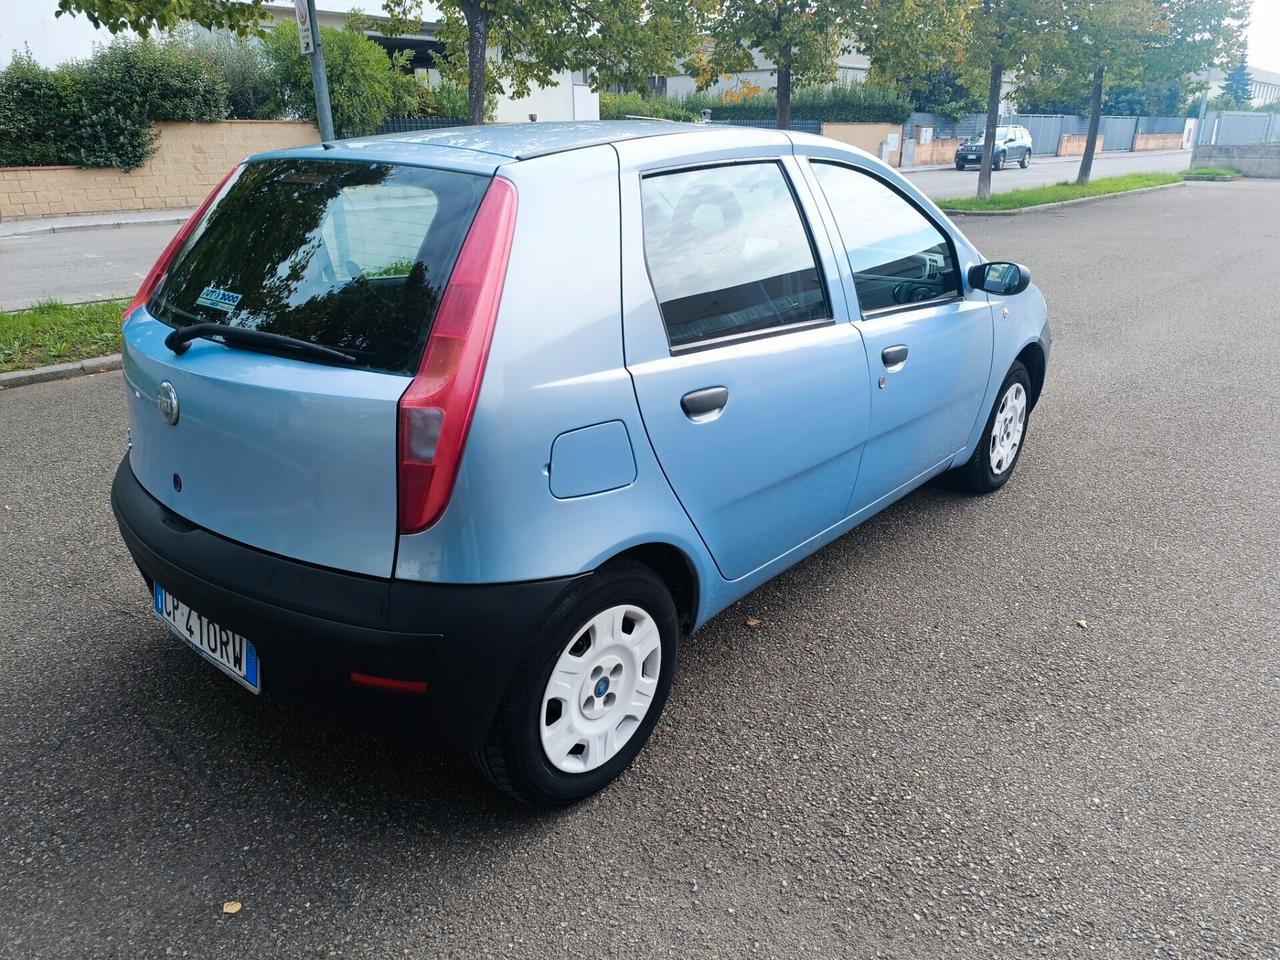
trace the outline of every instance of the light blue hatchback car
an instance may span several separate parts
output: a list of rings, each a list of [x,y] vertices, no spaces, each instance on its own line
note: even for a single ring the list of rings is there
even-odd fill
[[[974,493],[996,491],[1015,469],[1046,372],[1051,337],[1044,300],[1021,265],[988,262],[913,185],[871,156],[815,136],[707,125],[639,121],[463,128],[340,142],[255,156],[236,167],[164,252],[124,317],[124,365],[131,417],[130,449],[115,478],[111,498],[123,538],[150,588],[154,613],[202,656],[249,690],[350,708],[429,745],[469,750],[497,786],[537,804],[567,804],[616,778],[647,740],[669,695],[680,640],[732,602],[932,477],[949,470]]]

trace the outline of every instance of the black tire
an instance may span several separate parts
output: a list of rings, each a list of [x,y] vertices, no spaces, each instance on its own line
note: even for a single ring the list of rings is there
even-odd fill
[[[1019,162],[1019,166],[1023,169],[1027,169],[1029,167],[1031,158],[1031,152],[1029,148],[1024,153]]]
[[[618,560],[608,563],[570,588],[537,630],[530,636],[525,656],[515,672],[499,706],[484,746],[472,755],[481,772],[498,788],[524,802],[543,807],[565,806],[581,800],[602,789],[625,770],[648,739],[666,704],[676,665],[680,635],[678,615],[670,591],[651,568],[632,560]],[[659,630],[661,649],[658,682],[648,710],[628,740],[611,759],[595,769],[580,773],[567,773],[553,766],[543,750],[540,725],[543,721],[543,696],[552,671],[560,657],[584,625],[598,613],[623,602],[638,605],[653,618]]]
[[[958,162],[954,164],[956,169],[962,171],[966,169],[966,165]]]
[[[967,462],[953,471],[953,477],[958,487],[966,492],[979,495],[991,493],[1001,488],[1013,474],[1025,446],[1030,424],[1030,381],[1028,371],[1021,362],[1015,361],[1011,367],[998,392],[981,437],[973,454]],[[1020,384],[1027,400],[1021,439],[1008,466],[996,473],[991,463],[992,436],[1003,399],[1014,384]]]
[[[1005,156],[1002,151],[994,156],[992,164],[992,169],[997,171],[1002,169],[1004,164]]]

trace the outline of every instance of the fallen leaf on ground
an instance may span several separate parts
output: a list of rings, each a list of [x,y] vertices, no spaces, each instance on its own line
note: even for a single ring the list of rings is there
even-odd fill
[[[237,914],[242,908],[242,903],[239,901],[233,901],[224,902],[222,909],[224,914]]]
[[[1082,619],[1076,621],[1076,625],[1082,629],[1088,629],[1088,624],[1086,620]]]
[[[762,622],[760,619],[752,617],[748,617],[745,622],[747,627],[754,629],[759,627]]]

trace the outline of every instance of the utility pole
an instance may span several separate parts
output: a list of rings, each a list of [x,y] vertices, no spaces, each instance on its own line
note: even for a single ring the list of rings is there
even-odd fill
[[[294,0],[296,17],[298,22],[300,51],[310,57],[314,92],[316,101],[317,124],[322,142],[335,140],[327,77],[320,40],[319,26],[316,16],[315,0]]]

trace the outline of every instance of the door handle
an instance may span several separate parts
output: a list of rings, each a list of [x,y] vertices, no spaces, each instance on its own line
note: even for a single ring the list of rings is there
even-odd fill
[[[712,419],[719,414],[727,403],[728,395],[728,388],[721,386],[699,389],[685,394],[681,399],[681,407],[688,418],[696,422]]]
[[[905,345],[896,345],[885,348],[882,352],[882,361],[886,369],[893,372],[902,367],[906,360],[908,355],[908,347]]]

